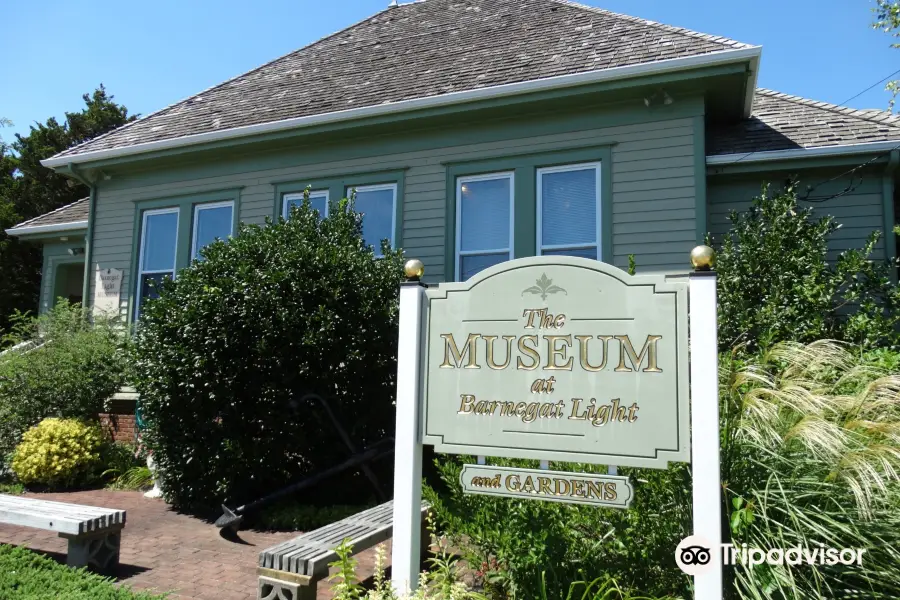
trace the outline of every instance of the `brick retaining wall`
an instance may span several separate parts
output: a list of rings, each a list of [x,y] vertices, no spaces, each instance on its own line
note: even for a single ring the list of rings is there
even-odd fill
[[[117,393],[109,403],[109,413],[101,413],[99,417],[102,429],[107,432],[114,441],[133,444],[136,442],[136,435],[137,431],[135,414],[136,400],[129,398],[122,399]]]
[[[106,433],[107,431],[114,441],[133,444],[136,442],[136,422],[134,412],[130,414],[100,413],[99,417],[101,426]]]

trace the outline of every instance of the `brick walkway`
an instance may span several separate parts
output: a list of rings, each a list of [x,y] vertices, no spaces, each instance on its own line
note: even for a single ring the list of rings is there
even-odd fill
[[[245,531],[239,532],[240,542],[223,539],[214,525],[195,518],[173,512],[163,501],[145,499],[140,492],[95,490],[82,492],[27,495],[36,498],[72,503],[123,509],[127,511],[127,523],[122,536],[120,566],[115,576],[123,584],[138,589],[170,593],[171,600],[256,600],[256,556],[260,550],[297,535],[297,533]],[[53,532],[0,524],[0,543],[24,546],[47,554],[61,562],[65,562],[66,541]],[[371,550],[359,555],[362,575],[371,575],[375,552]],[[320,588],[317,600],[330,600],[331,594]]]

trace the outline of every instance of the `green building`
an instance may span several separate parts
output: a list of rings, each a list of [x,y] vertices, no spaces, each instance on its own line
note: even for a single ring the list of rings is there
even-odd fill
[[[113,310],[133,320],[154,279],[176,275],[208,241],[235,233],[239,222],[256,223],[283,215],[309,185],[313,203],[323,214],[354,188],[369,243],[385,238],[425,264],[427,281],[459,280],[500,261],[539,254],[574,254],[624,267],[633,253],[640,272],[687,271],[687,254],[708,232],[723,233],[729,210],[745,208],[765,180],[777,185],[795,175],[817,209],[841,221],[832,251],[858,246],[872,230],[890,231],[895,221],[895,179],[900,149],[900,121],[888,112],[855,110],[756,88],[763,48],[559,0],[426,0],[391,7],[328,37],[44,161],[45,166],[90,184],[90,197],[10,229],[7,233],[44,244],[42,311],[60,296]],[[895,236],[888,235],[877,251],[884,257],[896,254]]]

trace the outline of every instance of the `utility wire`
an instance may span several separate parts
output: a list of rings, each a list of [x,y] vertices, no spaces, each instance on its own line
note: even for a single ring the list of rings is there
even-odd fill
[[[857,98],[875,87],[880,84],[900,73],[900,68],[898,70],[885,77],[871,85],[857,94],[840,103],[840,105],[845,105],[849,102]]]
[[[831,178],[808,187],[805,195],[800,200],[809,202],[820,203],[846,195],[853,191],[864,181],[860,175],[859,182],[854,183],[856,177],[855,173],[860,170],[872,164],[881,158],[889,155],[896,150],[900,150],[900,144],[899,144],[887,150],[874,156],[867,161]],[[839,179],[847,175],[852,175],[850,182],[842,191],[829,196],[815,197],[811,196],[812,192],[817,188]]]

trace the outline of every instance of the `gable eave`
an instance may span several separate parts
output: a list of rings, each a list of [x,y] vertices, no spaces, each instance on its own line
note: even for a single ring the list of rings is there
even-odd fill
[[[14,227],[5,230],[6,235],[22,238],[32,238],[38,236],[45,236],[50,235],[54,237],[60,234],[73,234],[81,232],[86,232],[88,224],[87,220],[73,222],[21,227]]]

